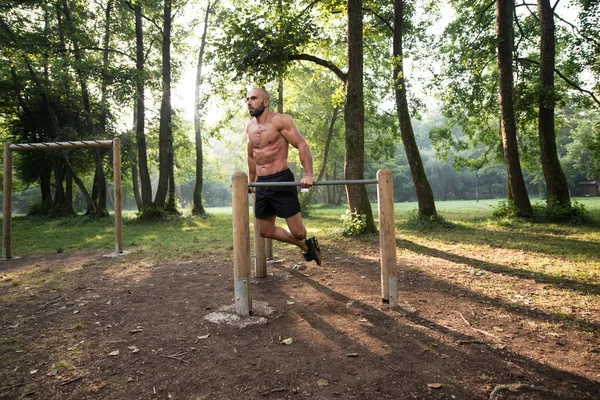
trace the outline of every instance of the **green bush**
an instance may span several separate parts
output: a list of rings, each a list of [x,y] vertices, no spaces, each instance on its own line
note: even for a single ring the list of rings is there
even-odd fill
[[[181,215],[181,206],[177,197],[173,195],[169,194],[167,198],[167,201],[165,205],[165,212],[171,214]]]
[[[52,206],[51,202],[47,201],[43,202],[44,201],[41,201],[37,202],[31,202],[27,209],[27,215],[32,216],[41,216],[48,215]]]
[[[145,207],[137,214],[140,220],[155,220],[164,218],[167,214],[167,213],[163,208],[152,205],[153,206]]]
[[[309,217],[314,209],[314,206],[312,202],[312,195],[313,191],[309,190],[308,192],[300,192],[298,196],[301,209],[301,213],[302,217]]]
[[[366,215],[362,214],[358,214],[347,209],[344,214],[341,215],[341,219],[342,225],[341,234],[345,236],[356,236],[365,233],[366,229]]]
[[[585,209],[584,205],[576,201],[572,201],[570,207],[564,207],[554,204],[538,202],[532,205],[534,221],[539,222],[569,223],[574,224],[581,224],[586,223],[590,220],[588,211]],[[519,210],[511,200],[500,201],[494,209],[493,216],[500,219],[517,219],[519,216]]]
[[[549,203],[545,205],[542,203],[537,203],[533,205],[534,214],[537,220],[545,222],[552,222],[576,224],[582,224],[590,221],[589,214],[584,205],[574,200],[571,203],[570,207],[562,207],[558,205]]]
[[[498,218],[517,218],[519,214],[519,211],[513,201],[509,200],[499,201],[494,209],[493,213],[493,217]]]
[[[418,209],[414,209],[409,212],[409,216],[407,224],[410,228],[415,229],[437,229],[442,228],[447,229],[451,229],[455,228],[454,224],[450,223],[440,215],[436,213],[435,215],[426,217],[419,217]]]

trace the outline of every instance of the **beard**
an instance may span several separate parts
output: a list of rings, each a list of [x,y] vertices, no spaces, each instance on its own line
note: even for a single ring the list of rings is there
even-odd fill
[[[262,105],[260,106],[249,111],[249,112],[252,117],[257,117],[261,115],[265,111],[265,107],[266,106]]]

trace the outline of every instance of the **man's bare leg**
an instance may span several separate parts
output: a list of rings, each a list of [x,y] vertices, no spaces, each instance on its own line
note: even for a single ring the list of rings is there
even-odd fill
[[[286,219],[290,232],[280,227],[275,226],[276,216],[273,216],[261,219],[256,219],[261,237],[273,239],[298,246],[304,253],[309,249],[304,240],[306,236],[306,230],[302,222],[300,212],[295,215]]]

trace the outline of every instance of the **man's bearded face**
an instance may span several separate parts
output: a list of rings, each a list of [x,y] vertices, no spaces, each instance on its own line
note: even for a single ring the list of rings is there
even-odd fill
[[[263,104],[262,102],[259,106],[253,107],[249,107],[249,114],[253,117],[257,117],[261,115],[265,110],[264,102]]]

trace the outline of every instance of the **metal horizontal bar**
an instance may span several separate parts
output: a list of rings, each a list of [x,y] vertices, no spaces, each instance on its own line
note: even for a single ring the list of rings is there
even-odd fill
[[[315,186],[334,185],[364,184],[377,184],[379,180],[375,179],[371,179],[369,180],[344,180],[322,181],[316,181],[312,184]],[[286,186],[301,186],[301,182],[249,182],[247,187],[263,187]]]
[[[89,141],[79,141],[57,142],[30,143],[20,144],[11,144],[9,147],[10,150],[20,151],[25,150],[40,150],[57,149],[80,148],[105,147],[111,147],[113,144],[113,140],[91,140]]]

